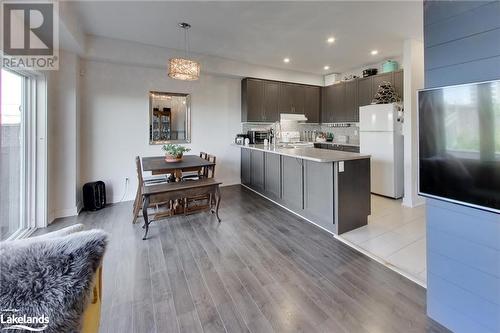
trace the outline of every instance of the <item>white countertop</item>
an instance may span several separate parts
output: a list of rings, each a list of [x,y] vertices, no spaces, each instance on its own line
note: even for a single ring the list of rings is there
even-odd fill
[[[313,142],[316,144],[322,144],[337,145],[348,146],[359,147],[359,144],[348,143],[334,142],[330,142],[326,141],[324,142]]]
[[[247,149],[257,150],[297,158],[314,161],[315,162],[335,162],[353,160],[370,158],[370,155],[340,151],[323,149],[310,147],[292,148],[287,148],[276,146],[275,148],[273,145],[265,146],[263,144],[251,145],[240,145],[232,144],[235,146]]]

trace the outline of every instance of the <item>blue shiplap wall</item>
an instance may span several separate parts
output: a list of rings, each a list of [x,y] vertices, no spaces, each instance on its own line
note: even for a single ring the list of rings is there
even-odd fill
[[[436,200],[427,200],[427,313],[434,319],[456,332],[500,332],[500,215]],[[465,83],[500,79],[500,1],[425,1],[424,6],[425,82],[426,88]]]

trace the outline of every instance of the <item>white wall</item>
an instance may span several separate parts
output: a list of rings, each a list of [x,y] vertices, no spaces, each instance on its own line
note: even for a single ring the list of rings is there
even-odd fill
[[[145,156],[162,155],[161,146],[149,145],[148,118],[149,101],[148,94],[149,90],[191,94],[192,142],[189,146],[194,154],[205,151],[217,156],[216,176],[227,185],[240,183],[239,149],[231,146],[234,137],[240,130],[240,78],[233,78],[203,74],[199,81],[189,82],[170,79],[164,69],[87,60],[82,62],[83,74],[81,78],[81,141],[80,186],[87,181],[102,180],[107,184],[108,202],[118,202],[125,195],[124,200],[133,200],[137,185],[134,159],[136,155]],[[130,185],[125,194],[125,177],[130,178]]]
[[[409,207],[414,207],[425,203],[424,199],[418,195],[418,138],[417,123],[418,117],[417,90],[424,88],[424,49],[423,42],[415,40],[405,40],[404,45],[403,64],[405,69],[404,76],[404,121],[403,125],[404,139],[404,195],[402,205]]]
[[[47,73],[47,92],[48,152],[48,222],[50,223],[54,218],[74,215],[78,213],[79,199],[77,188],[78,170],[78,143],[79,81],[78,77],[79,67],[79,59],[77,55],[69,52],[60,51],[60,70]]]

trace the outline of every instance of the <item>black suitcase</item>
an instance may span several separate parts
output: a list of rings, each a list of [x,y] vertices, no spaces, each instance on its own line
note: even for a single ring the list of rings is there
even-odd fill
[[[86,183],[83,187],[83,198],[84,208],[87,210],[94,211],[99,210],[105,207],[106,203],[106,198],[105,183],[101,181]]]

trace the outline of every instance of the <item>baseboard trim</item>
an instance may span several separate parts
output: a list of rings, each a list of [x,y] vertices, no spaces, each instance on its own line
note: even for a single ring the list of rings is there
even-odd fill
[[[80,211],[78,207],[76,205],[74,208],[70,208],[52,211],[49,215],[48,224],[49,224],[53,223],[55,219],[67,217],[76,216],[78,215]]]
[[[419,197],[415,200],[405,197],[403,197],[402,202],[402,206],[410,208],[414,208],[425,204],[426,202],[425,198],[421,197]]]
[[[81,201],[80,200],[77,204],[76,211],[77,209],[77,215],[80,214],[80,213],[83,209],[83,205]]]

